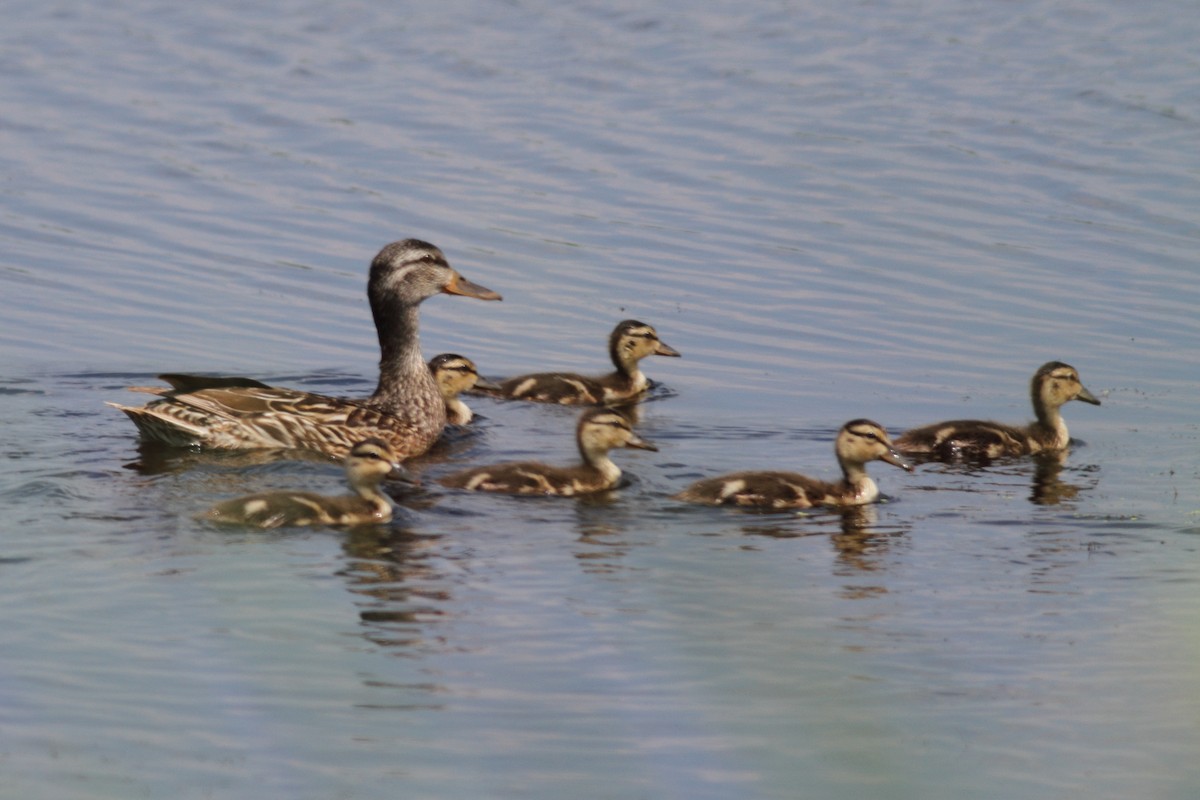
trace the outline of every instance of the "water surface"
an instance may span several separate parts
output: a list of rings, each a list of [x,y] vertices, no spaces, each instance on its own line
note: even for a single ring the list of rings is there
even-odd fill
[[[380,3],[166,6],[118,1],[90,7],[11,4],[0,50],[0,344],[0,494],[3,498],[0,794],[15,797],[649,797],[1192,798],[1198,791],[1197,558],[1198,192],[1197,18],[1189,4],[1019,2],[714,5],[459,3],[401,14]],[[630,482],[615,494],[573,501],[466,496],[432,490],[404,496],[394,524],[373,530],[218,531],[191,518],[217,499],[275,487],[336,491],[336,465],[188,453],[141,446],[125,417],[104,405],[164,371],[213,371],[353,396],[372,389],[377,351],[363,292],[367,261],[386,242],[409,235],[435,241],[466,276],[505,294],[501,305],[439,296],[424,305],[424,353],[463,352],[494,377],[531,369],[604,370],[604,338],[619,319],[644,319],[685,356],[645,364],[658,386],[638,425],[661,451],[618,453]],[[956,416],[1026,420],[1028,377],[1049,359],[1070,361],[1104,405],[1065,408],[1076,444],[1063,462],[871,469],[890,501],[857,514],[749,514],[682,507],[667,497],[693,478],[759,465],[833,476],[832,436],[846,419],[867,415],[894,430]],[[573,410],[478,401],[479,424],[413,469],[429,478],[457,466],[518,457],[571,460]]]

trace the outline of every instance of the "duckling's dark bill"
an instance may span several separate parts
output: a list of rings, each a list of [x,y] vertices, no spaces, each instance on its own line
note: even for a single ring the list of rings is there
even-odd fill
[[[914,466],[912,462],[904,457],[897,451],[893,449],[878,459],[901,468],[909,472],[914,472]]]

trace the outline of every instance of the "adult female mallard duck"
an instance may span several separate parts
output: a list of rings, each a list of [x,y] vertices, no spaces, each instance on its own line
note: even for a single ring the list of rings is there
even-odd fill
[[[625,320],[618,324],[611,333],[609,341],[610,357],[616,369],[610,374],[598,377],[589,377],[572,373],[549,372],[517,376],[500,382],[498,388],[483,393],[506,398],[538,402],[581,405],[610,405],[632,400],[648,388],[649,381],[639,368],[639,361],[650,355],[679,357],[680,353],[661,341],[652,326],[633,320]]]
[[[642,439],[633,431],[626,415],[612,409],[601,408],[585,411],[579,420],[576,438],[582,461],[579,465],[567,467],[552,466],[537,462],[509,462],[473,468],[442,478],[439,482],[446,487],[524,495],[551,495],[570,496],[612,489],[621,478],[621,471],[608,455],[612,448],[625,447],[656,451],[657,447]]]
[[[222,502],[199,517],[213,522],[249,525],[264,528],[317,525],[345,526],[389,522],[394,514],[391,502],[378,486],[390,474],[400,473],[401,468],[392,449],[383,440],[371,438],[354,444],[345,460],[346,476],[353,494],[342,496],[327,496],[306,492],[272,492],[255,494]]]
[[[449,424],[466,425],[474,418],[472,410],[458,397],[460,393],[476,388],[487,390],[497,388],[496,385],[481,379],[473,362],[464,356],[448,353],[436,355],[428,364],[440,391],[445,405],[447,420]]]
[[[777,471],[743,471],[706,479],[696,482],[674,496],[677,500],[712,505],[727,505],[768,509],[803,509],[819,506],[856,506],[874,502],[879,496],[879,489],[866,472],[866,462],[880,460],[912,472],[913,466],[897,453],[885,430],[875,422],[864,419],[855,419],[842,426],[835,440],[835,452],[843,474],[841,482],[827,482],[796,473]]]
[[[904,431],[896,441],[897,448],[907,454],[947,461],[962,459],[984,461],[999,457],[1014,456],[1066,449],[1070,440],[1068,430],[1060,412],[1061,406],[1073,399],[1100,406],[1100,401],[1081,384],[1077,369],[1067,364],[1053,360],[1041,366],[1031,380],[1030,392],[1036,420],[1025,426],[1011,426],[982,420],[953,420]]]
[[[369,270],[368,293],[381,351],[378,387],[370,397],[353,400],[267,386],[247,378],[208,378],[180,375],[164,376],[173,388],[160,390],[161,398],[139,408],[110,403],[130,416],[145,438],[180,446],[195,445],[217,449],[308,449],[342,459],[354,442],[373,437],[386,441],[401,460],[423,453],[439,438],[446,421],[445,404],[434,377],[422,358],[419,342],[419,303],[439,292],[496,301],[499,294],[465,279],[449,265],[441,250],[427,242],[411,239],[388,244],[376,255]]]

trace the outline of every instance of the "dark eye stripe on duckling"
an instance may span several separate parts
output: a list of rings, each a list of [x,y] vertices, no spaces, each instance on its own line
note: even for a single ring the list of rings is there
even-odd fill
[[[627,431],[632,431],[631,426],[625,421],[617,418],[593,417],[588,424],[602,425],[616,428]]]
[[[350,455],[357,458],[366,458],[384,460],[391,460],[387,453],[387,447],[385,443],[377,439],[370,439],[359,443],[352,448]]]
[[[871,422],[866,420],[857,420],[849,423],[845,426],[852,434],[875,441],[880,441],[879,437],[878,426]]]

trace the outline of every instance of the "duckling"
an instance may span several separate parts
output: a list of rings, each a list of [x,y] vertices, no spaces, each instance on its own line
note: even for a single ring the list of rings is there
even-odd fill
[[[583,405],[610,405],[634,399],[648,388],[649,381],[639,368],[639,361],[649,355],[679,357],[680,353],[661,341],[654,327],[635,320],[624,320],[615,327],[609,338],[610,357],[616,369],[613,373],[598,377],[591,377],[570,373],[538,373],[514,377],[500,382],[498,390],[482,392],[506,398],[548,403]]]
[[[344,461],[348,483],[354,494],[340,496],[327,496],[306,492],[272,492],[255,494],[219,503],[199,518],[215,522],[241,524],[264,528],[317,525],[345,526],[389,522],[393,515],[392,501],[378,488],[381,481],[390,474],[399,473],[402,469],[392,448],[381,439],[371,438],[355,443]]]
[[[549,495],[570,496],[612,489],[621,477],[621,471],[608,455],[610,448],[625,447],[657,451],[657,447],[639,437],[632,429],[626,416],[614,409],[600,408],[585,411],[579,421],[575,435],[583,463],[569,467],[552,466],[536,462],[509,462],[473,468],[444,477],[439,482],[446,487],[524,495]]]
[[[475,364],[469,359],[458,354],[444,353],[436,356],[430,360],[428,365],[435,378],[444,401],[448,423],[458,425],[466,425],[471,422],[474,416],[472,410],[457,396],[462,392],[475,388],[486,390],[496,390],[498,386],[479,377]]]
[[[743,471],[697,481],[673,497],[678,500],[711,505],[729,505],[770,509],[803,509],[819,506],[841,507],[868,504],[878,499],[879,491],[873,480],[867,475],[865,466],[868,461],[880,460],[912,472],[913,466],[897,453],[885,430],[877,423],[864,419],[855,419],[843,425],[835,439],[835,450],[843,475],[842,481],[830,483],[795,473],[778,471]]]
[[[1062,362],[1052,361],[1040,366],[1031,380],[1030,392],[1036,420],[1025,426],[1010,426],[988,421],[972,420],[953,420],[904,431],[896,441],[897,448],[908,455],[918,455],[937,460],[949,461],[961,459],[983,461],[1006,456],[1016,456],[1066,449],[1070,440],[1068,430],[1060,412],[1061,406],[1073,399],[1100,406],[1100,401],[1082,385],[1076,368]]]
[[[446,407],[433,376],[422,357],[419,342],[419,304],[433,295],[443,293],[499,301],[501,295],[465,279],[450,266],[441,250],[425,241],[410,239],[388,244],[373,258],[367,291],[381,349],[379,382],[373,395],[362,399],[347,399],[273,387],[245,378],[218,379],[176,375],[164,376],[173,388],[160,390],[161,398],[139,408],[110,403],[133,419],[143,437],[171,445],[226,449],[309,449],[343,459],[354,442],[373,437],[386,441],[401,460],[423,453],[439,438],[446,421]]]

